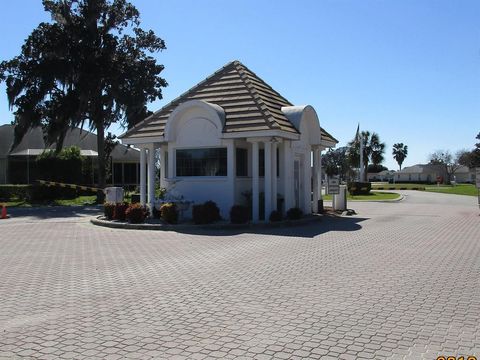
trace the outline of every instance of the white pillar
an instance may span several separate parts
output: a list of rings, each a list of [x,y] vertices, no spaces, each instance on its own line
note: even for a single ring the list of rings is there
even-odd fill
[[[264,141],[264,168],[265,172],[264,177],[264,196],[265,206],[264,210],[265,214],[265,219],[264,217],[265,222],[269,222],[269,217],[272,210],[272,145],[271,141]]]
[[[291,141],[288,140],[283,142],[283,169],[282,173],[283,179],[283,185],[284,189],[283,193],[284,197],[284,206],[286,211],[294,206],[294,202],[293,169],[293,157],[291,145]]]
[[[170,179],[174,179],[176,175],[174,172],[175,165],[174,162],[174,158],[175,160],[174,154],[175,150],[171,142],[168,145],[168,178]]]
[[[151,211],[153,211],[154,202],[155,198],[155,149],[153,145],[153,143],[150,148],[148,150],[148,204],[150,208]]]
[[[145,205],[146,201],[146,150],[145,148],[141,148],[140,155],[140,201],[141,205]]]
[[[277,210],[277,143],[273,141],[272,146],[272,180],[271,184],[272,192],[272,210]]]
[[[159,154],[160,166],[160,186],[161,188],[165,188],[165,174],[166,169],[165,165],[166,159],[165,154],[165,150],[164,146],[160,146]]]
[[[320,147],[318,150],[318,169],[317,173],[318,181],[318,186],[319,200],[323,200],[322,187],[322,180],[323,176],[322,169],[322,150]]]
[[[235,151],[235,147],[234,140],[232,139],[227,141],[227,175],[229,191],[228,195],[229,199],[229,204],[226,215],[230,213],[230,209],[235,203],[235,180],[236,174]]]
[[[319,182],[318,175],[318,153],[319,151],[317,147],[314,147],[313,150],[313,202],[312,207],[313,213],[318,213],[318,202],[319,198],[318,183]]]
[[[304,159],[304,173],[303,177],[304,187],[304,208],[303,210],[305,214],[309,214],[312,212],[312,208],[311,203],[312,205],[311,192],[312,188],[311,183],[311,151],[309,150],[304,153],[305,154]]]
[[[257,141],[253,141],[252,144],[252,222],[257,223],[259,220],[259,145]]]

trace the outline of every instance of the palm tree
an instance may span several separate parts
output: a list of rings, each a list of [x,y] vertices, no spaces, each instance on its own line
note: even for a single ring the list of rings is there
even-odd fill
[[[397,162],[399,165],[399,169],[401,170],[403,162],[407,156],[408,152],[408,146],[403,144],[404,143],[397,143],[393,145],[393,152],[392,150],[393,157]]]
[[[384,161],[385,143],[381,142],[378,134],[374,132],[370,133],[369,131],[361,131],[360,138],[363,143],[364,177],[361,181],[367,181],[367,175],[369,162],[375,165],[379,165]],[[348,153],[349,161],[352,167],[359,167],[360,157],[360,142],[355,139],[348,143],[349,149]]]

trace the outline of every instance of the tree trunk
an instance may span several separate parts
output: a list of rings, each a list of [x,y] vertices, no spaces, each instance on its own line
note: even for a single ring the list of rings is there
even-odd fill
[[[97,145],[98,159],[97,163],[98,169],[98,182],[97,186],[101,189],[105,189],[106,185],[106,168],[105,166],[106,162],[105,155],[104,134],[105,130],[102,122],[96,122],[97,138]],[[97,203],[102,204],[105,198],[104,191],[100,189],[97,193]]]
[[[365,160],[365,156],[364,159],[364,178],[362,180],[363,182],[367,182],[368,176],[368,161]]]

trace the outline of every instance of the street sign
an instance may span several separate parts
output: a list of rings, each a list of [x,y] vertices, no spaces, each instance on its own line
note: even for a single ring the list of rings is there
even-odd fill
[[[333,176],[328,178],[328,194],[339,194],[339,177],[337,176]]]
[[[479,188],[480,190],[480,167],[477,167],[476,170],[476,184],[477,188]]]

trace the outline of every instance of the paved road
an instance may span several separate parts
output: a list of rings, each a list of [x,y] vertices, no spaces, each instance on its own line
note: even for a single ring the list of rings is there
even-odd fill
[[[314,358],[337,359],[433,359],[438,355],[480,355],[480,218],[476,198],[406,191],[406,199],[399,203],[361,203],[349,204],[359,212],[357,216],[345,218],[326,218],[323,222],[302,228],[268,229],[256,234],[239,232],[183,233],[107,229],[88,224],[88,218],[96,209],[74,209],[67,217],[64,211],[56,210],[48,216],[42,211],[17,212],[12,219],[0,221],[0,358],[142,358],[184,358],[193,359],[210,358],[287,359]]]

